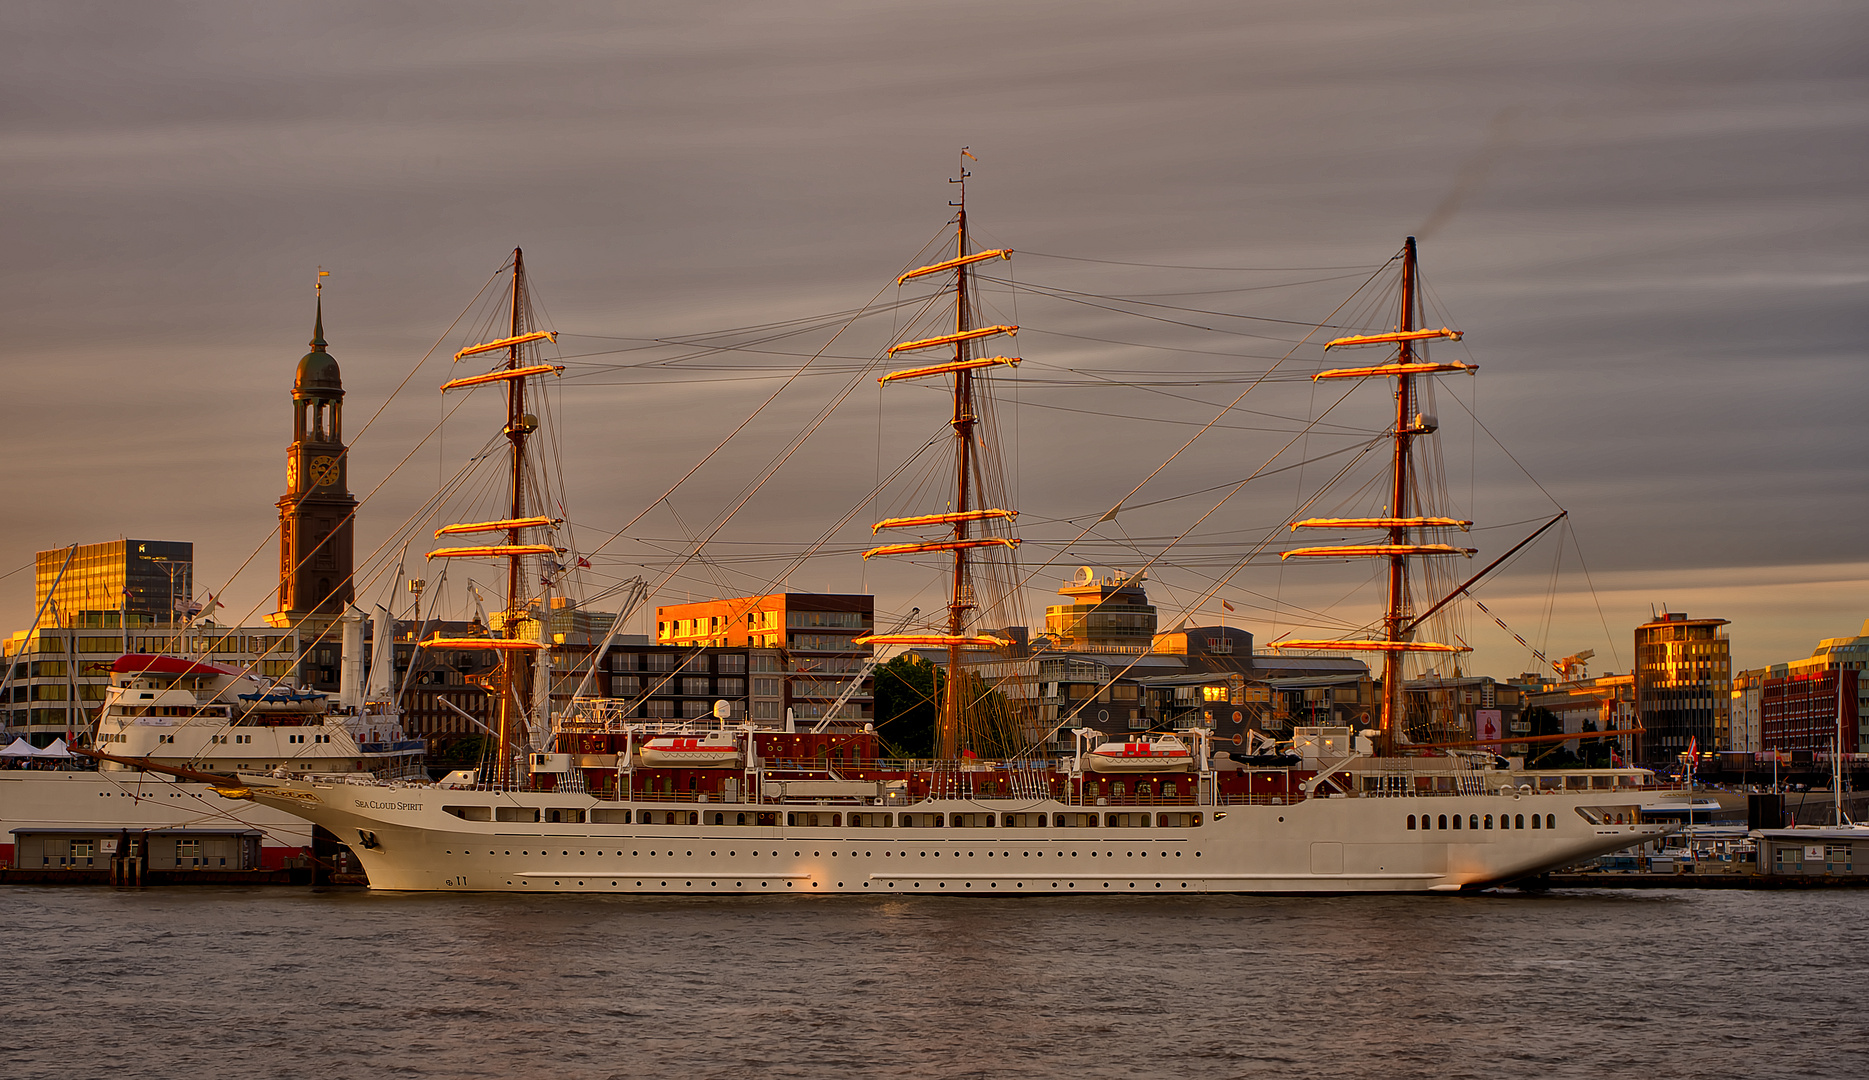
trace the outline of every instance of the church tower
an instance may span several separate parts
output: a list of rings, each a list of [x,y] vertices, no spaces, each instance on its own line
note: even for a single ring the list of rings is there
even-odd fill
[[[292,627],[308,620],[315,625],[329,623],[344,612],[353,599],[353,524],[356,501],[347,487],[347,451],[342,439],[341,417],[343,393],[338,363],[328,354],[322,330],[322,299],[320,291],[311,350],[299,361],[293,389],[294,440],[288,452],[286,493],[277,501],[280,519],[280,580],[277,611],[267,619],[273,626]]]

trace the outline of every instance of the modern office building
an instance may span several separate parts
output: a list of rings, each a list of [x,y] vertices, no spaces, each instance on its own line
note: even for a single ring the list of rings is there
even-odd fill
[[[706,711],[698,697],[684,693],[667,702],[668,690],[688,688],[723,699],[744,701],[754,721],[781,722],[787,716],[816,723],[843,694],[871,656],[870,646],[853,644],[854,637],[873,631],[875,598],[867,594],[780,593],[659,606],[653,650],[610,649],[609,670],[626,687],[633,676],[641,694],[653,685],[658,691],[643,702],[644,708],[694,710],[697,717]],[[873,718],[873,700],[867,678],[839,709],[835,719],[861,722]],[[678,663],[682,674],[616,666],[630,661],[618,657],[634,656],[642,663]],[[676,661],[676,652],[699,650],[691,661]],[[735,693],[727,693],[707,680],[723,678]]]
[[[34,611],[45,610],[41,626],[80,626],[93,629],[123,628],[126,613],[131,626],[168,622],[187,610],[193,589],[193,544],[188,542],[123,539],[36,552]]]
[[[1641,764],[1671,765],[1692,746],[1704,753],[1730,748],[1731,670],[1730,643],[1723,628],[1729,621],[1722,619],[1690,619],[1685,613],[1665,613],[1636,629],[1634,683],[1636,713],[1644,732],[1635,751]]]
[[[1074,579],[1061,585],[1058,592],[1071,602],[1046,607],[1045,635],[1053,649],[1066,652],[1093,653],[1144,653],[1150,651],[1157,627],[1157,609],[1149,603],[1142,585],[1147,573],[1097,575],[1092,567],[1081,567]]]

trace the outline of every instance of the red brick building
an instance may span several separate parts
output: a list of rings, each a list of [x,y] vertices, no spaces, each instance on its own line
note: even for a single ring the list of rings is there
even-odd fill
[[[1828,670],[1767,679],[1762,690],[1761,717],[1763,750],[1829,752],[1838,734],[1840,718],[1845,741],[1844,752],[1853,752],[1856,748],[1848,743],[1858,727],[1858,671],[1846,668],[1833,668]]]

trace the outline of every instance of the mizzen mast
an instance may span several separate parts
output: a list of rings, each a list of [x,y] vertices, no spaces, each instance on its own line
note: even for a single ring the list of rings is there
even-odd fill
[[[528,598],[522,589],[524,559],[552,557],[565,551],[540,534],[562,524],[559,520],[531,511],[527,484],[528,442],[538,424],[527,410],[526,381],[563,370],[562,366],[537,362],[527,355],[542,341],[555,342],[556,332],[531,329],[522,249],[515,249],[512,260],[513,276],[507,336],[464,348],[454,355],[455,362],[471,356],[504,351],[503,363],[491,372],[450,380],[441,387],[442,392],[496,383],[505,387],[507,421],[504,433],[509,444],[509,511],[506,518],[446,525],[435,531],[436,538],[461,534],[499,533],[501,542],[438,548],[427,553],[428,558],[487,558],[506,563],[505,602],[485,637],[434,637],[420,643],[425,648],[494,650],[501,662],[483,683],[495,700],[498,748],[492,781],[497,788],[511,788],[517,779],[514,764],[515,748],[530,745],[529,721],[524,707],[532,681],[549,676],[534,669],[547,649],[546,643],[522,638]]]
[[[1283,649],[1336,649],[1382,653],[1383,698],[1379,724],[1380,746],[1385,753],[1394,749],[1404,716],[1403,660],[1406,653],[1453,653],[1469,651],[1469,647],[1415,640],[1415,628],[1408,614],[1408,560],[1419,557],[1472,556],[1476,550],[1409,536],[1427,529],[1470,529],[1471,521],[1418,514],[1412,504],[1415,489],[1411,453],[1413,440],[1436,430],[1433,418],[1417,413],[1416,377],[1478,370],[1475,364],[1429,362],[1417,353],[1417,344],[1436,339],[1461,340],[1461,332],[1447,328],[1419,329],[1419,294],[1416,239],[1408,236],[1402,255],[1400,308],[1395,332],[1347,336],[1327,343],[1326,348],[1395,344],[1396,358],[1385,364],[1322,371],[1313,376],[1314,380],[1392,378],[1396,380],[1390,498],[1385,516],[1357,518],[1313,518],[1293,523],[1291,528],[1378,529],[1386,533],[1383,542],[1298,548],[1284,552],[1280,557],[1376,557],[1388,561],[1381,638],[1340,640],[1286,640],[1271,647]]]
[[[965,180],[970,175],[963,160],[957,180],[961,196],[956,205],[955,257],[902,273],[897,282],[952,272],[955,312],[952,332],[900,342],[889,347],[888,354],[938,349],[951,349],[946,362],[897,371],[879,378],[879,384],[931,377],[953,376],[951,425],[955,447],[953,501],[948,512],[885,519],[873,525],[873,532],[887,528],[947,528],[945,538],[873,547],[863,557],[945,553],[952,559],[946,634],[870,634],[855,639],[858,644],[945,647],[948,653],[947,678],[937,722],[935,748],[939,759],[958,759],[962,749],[963,707],[962,653],[968,649],[1005,649],[1011,641],[996,635],[967,632],[977,604],[971,556],[981,548],[1015,549],[1019,539],[984,532],[990,522],[1009,523],[1018,511],[975,505],[982,498],[977,480],[981,468],[975,373],[998,366],[1018,366],[1019,357],[976,354],[990,338],[1016,335],[1017,325],[976,326],[973,272],[976,264],[992,259],[1009,259],[1011,249],[973,250],[969,234],[965,198]]]

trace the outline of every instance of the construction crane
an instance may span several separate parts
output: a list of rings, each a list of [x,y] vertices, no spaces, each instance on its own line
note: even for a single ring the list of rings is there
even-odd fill
[[[865,660],[854,677],[837,698],[826,710],[819,722],[810,729],[811,734],[824,733],[833,719],[841,709],[859,690],[864,680],[870,676],[882,660],[872,651],[872,655]],[[896,634],[905,629],[919,614],[919,608],[915,607],[885,633]]]
[[[1584,649],[1578,653],[1562,658],[1553,665],[1565,679],[1569,679],[1587,677],[1587,661],[1594,657],[1594,649]]]

